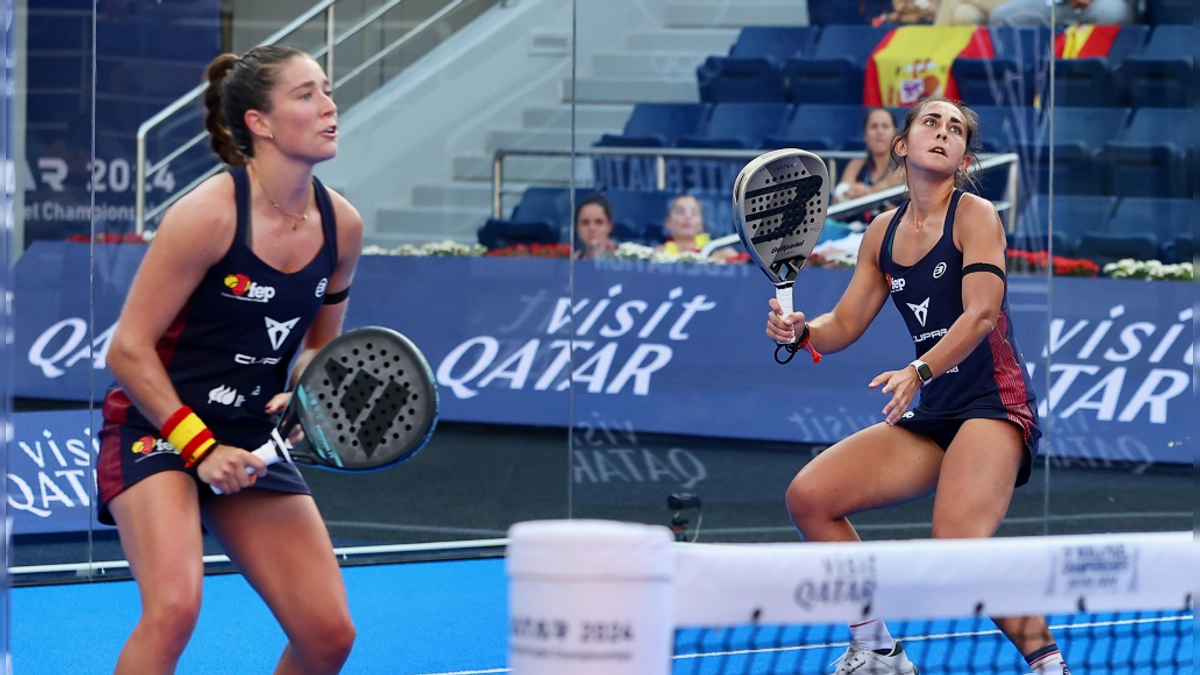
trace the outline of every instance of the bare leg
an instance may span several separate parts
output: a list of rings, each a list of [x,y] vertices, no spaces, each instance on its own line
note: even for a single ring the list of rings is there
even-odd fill
[[[880,423],[856,433],[824,451],[805,466],[795,477],[787,490],[786,501],[793,522],[804,539],[810,541],[858,541],[858,535],[846,517],[862,511],[905,503],[930,494],[936,486],[944,452],[926,437],[901,428]]]
[[[192,477],[178,471],[169,471],[152,475],[127,489],[112,501],[110,508],[118,525],[121,542],[138,585],[142,604],[142,614],[120,654],[115,671],[119,675],[157,675],[174,673],[179,659],[193,632],[200,610],[203,580],[203,547],[196,487]]]
[[[1005,516],[1011,500],[1013,488],[1024,454],[1021,432],[1015,425],[1002,420],[974,419],[964,423],[947,452],[943,462],[934,505],[933,534],[934,538],[985,538],[993,536]],[[1053,639],[1043,616],[993,618],[994,622],[1024,656],[1052,643]]]
[[[275,671],[276,675],[325,675],[339,672],[350,653],[356,634],[350,615],[344,585],[328,533],[312,498],[304,495],[290,495],[251,490],[208,501],[204,508],[204,522],[252,586],[258,591],[279,621],[289,640]]]

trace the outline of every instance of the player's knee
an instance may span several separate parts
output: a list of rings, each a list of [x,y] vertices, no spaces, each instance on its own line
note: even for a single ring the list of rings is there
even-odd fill
[[[356,629],[349,616],[332,616],[320,621],[318,625],[310,625],[303,651],[313,662],[321,666],[320,670],[336,671],[348,659],[357,635]]]
[[[190,639],[198,620],[201,603],[201,584],[181,584],[144,601],[143,620],[144,627],[170,652],[181,653]]]
[[[799,474],[790,484],[785,495],[785,501],[794,524],[803,529],[803,524],[816,519],[827,519],[828,515],[823,511],[828,501],[822,498],[816,486]]]

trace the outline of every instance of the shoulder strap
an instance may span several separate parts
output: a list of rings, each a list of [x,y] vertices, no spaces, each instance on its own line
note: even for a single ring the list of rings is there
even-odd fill
[[[235,189],[236,215],[236,231],[234,242],[243,242],[249,248],[251,244],[250,219],[250,189],[248,173],[245,167],[230,167],[229,172],[234,181]]]
[[[334,207],[328,191],[318,178],[314,174],[313,179],[315,195],[321,218],[326,244],[326,248],[330,256],[331,269],[336,269],[339,258],[338,251],[337,226]]]
[[[911,200],[904,200],[897,209],[888,227],[883,240],[877,262],[882,271],[885,258],[890,263],[895,234],[902,216]]]

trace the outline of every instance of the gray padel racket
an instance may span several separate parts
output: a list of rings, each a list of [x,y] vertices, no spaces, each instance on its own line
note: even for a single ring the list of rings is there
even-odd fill
[[[365,327],[346,332],[323,347],[302,373],[270,441],[251,452],[269,464],[288,462],[348,472],[373,471],[399,464],[414,456],[430,440],[438,419],[439,401],[436,382],[428,362],[413,342],[399,332],[381,327]]]
[[[752,160],[739,173],[734,183],[733,200],[737,231],[746,250],[775,286],[777,299],[785,314],[793,312],[793,284],[809,257],[821,233],[828,208],[830,191],[828,170],[823,160],[811,152],[790,148],[771,151]],[[776,351],[776,360],[786,364],[800,347],[809,348],[815,362],[821,358],[807,342],[807,326],[797,342],[781,345]],[[789,353],[786,359],[779,359],[779,348],[786,348]]]

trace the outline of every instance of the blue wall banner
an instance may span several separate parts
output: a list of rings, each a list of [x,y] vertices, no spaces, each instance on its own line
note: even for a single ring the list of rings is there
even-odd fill
[[[99,451],[98,439],[92,431],[99,428],[100,414],[94,413],[97,426],[92,427],[88,410],[62,411],[13,414],[13,437],[9,444],[6,478],[7,510],[13,519],[13,535],[87,531],[90,522],[93,529],[112,529],[95,521],[93,499],[95,480],[93,459]]]
[[[755,267],[604,261],[575,264],[574,302],[570,297],[568,260],[481,258],[364,257],[360,265],[346,326],[385,325],[405,333],[423,349],[439,380],[444,421],[602,428],[731,438],[832,443],[881,419],[882,397],[866,385],[879,373],[906,365],[914,351],[898,313],[888,306],[859,343],[814,365],[801,358],[779,367],[763,329],[772,287]],[[1045,415],[1052,407],[1047,446],[1057,455],[1109,461],[1191,463],[1192,365],[1192,285],[1184,283],[1055,278],[1051,304],[1044,278],[1014,276],[1010,280],[1010,310]],[[95,369],[97,400],[111,380],[103,360],[123,298],[144,247],[123,245],[97,247],[95,327],[88,326],[88,246],[42,242],[16,263],[14,388],[17,396],[78,401],[88,399],[88,368]],[[797,307],[812,315],[832,308],[850,279],[849,270],[806,269],[796,286]],[[574,381],[574,420],[569,420],[567,387]]]

